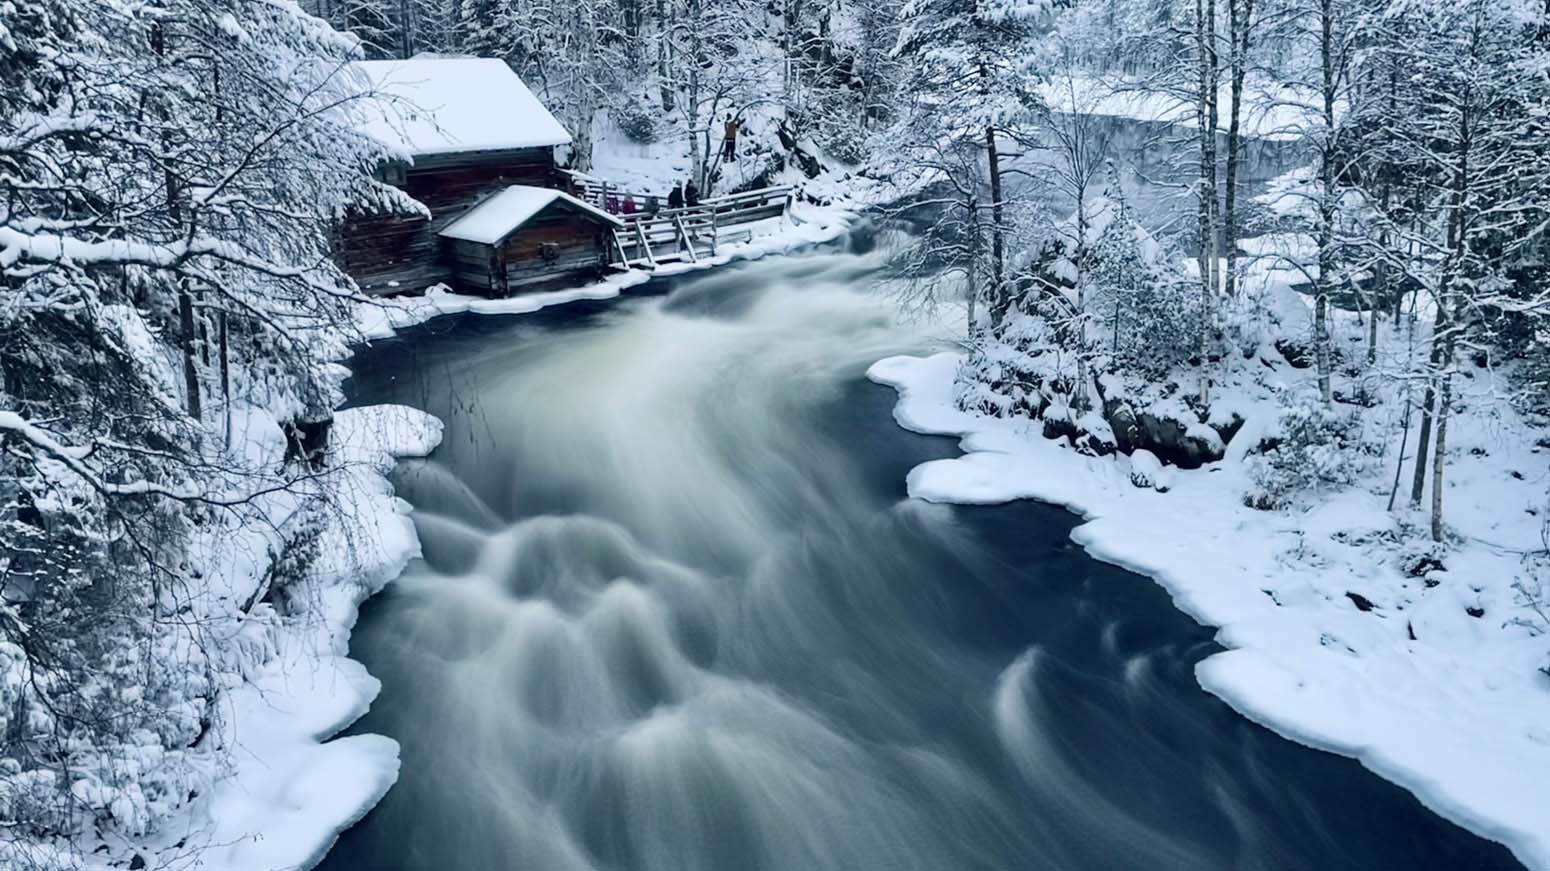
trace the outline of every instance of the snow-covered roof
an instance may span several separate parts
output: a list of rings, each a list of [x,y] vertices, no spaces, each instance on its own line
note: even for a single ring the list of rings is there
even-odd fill
[[[439,236],[485,244],[497,244],[545,208],[558,201],[613,225],[623,227],[623,221],[559,190],[521,185],[513,185],[490,197],[440,231]]]
[[[360,61],[351,66],[363,76],[374,95],[361,102],[362,132],[413,157],[465,152],[569,145],[572,137],[508,66],[498,59],[423,57],[406,60]]]

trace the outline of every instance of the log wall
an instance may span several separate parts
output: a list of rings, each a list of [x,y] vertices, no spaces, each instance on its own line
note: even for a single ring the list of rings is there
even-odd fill
[[[444,258],[449,265],[451,282],[461,291],[484,295],[501,296],[582,274],[600,272],[607,267],[607,229],[593,218],[568,209],[551,206],[520,228],[499,247],[460,240],[444,240]]]
[[[453,277],[435,234],[489,194],[516,183],[553,188],[560,183],[550,148],[420,159],[408,169],[401,189],[431,209],[432,218],[353,214],[344,219],[337,233],[336,256],[342,267],[355,279],[364,292],[377,295],[416,292]]]

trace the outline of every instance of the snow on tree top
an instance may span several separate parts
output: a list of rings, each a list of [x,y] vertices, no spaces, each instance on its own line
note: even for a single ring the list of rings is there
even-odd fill
[[[552,189],[522,185],[512,185],[486,200],[440,231],[439,236],[485,244],[496,244],[551,204],[559,201],[612,225],[623,226],[619,219],[563,192]]]
[[[411,157],[470,152],[567,145],[573,138],[505,62],[497,59],[424,57],[404,60],[354,62],[351,66],[364,76],[373,96],[361,102],[361,131]]]

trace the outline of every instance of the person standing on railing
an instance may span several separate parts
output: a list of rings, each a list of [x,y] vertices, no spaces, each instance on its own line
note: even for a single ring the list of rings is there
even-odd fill
[[[722,158],[724,162],[731,162],[737,160],[737,139],[741,124],[740,120],[736,119],[730,112],[725,115],[724,128],[723,151]]]

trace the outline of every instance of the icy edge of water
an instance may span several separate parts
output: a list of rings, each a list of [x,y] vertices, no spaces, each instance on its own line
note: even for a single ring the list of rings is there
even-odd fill
[[[908,473],[908,493],[927,501],[987,505],[1027,498],[1063,505],[1084,518],[1072,537],[1094,557],[1155,578],[1184,612],[1203,624],[1218,627],[1218,641],[1229,650],[1206,658],[1197,667],[1198,682],[1243,715],[1294,741],[1355,758],[1370,770],[1412,792],[1430,809],[1483,837],[1503,843],[1531,869],[1550,870],[1550,687],[1539,670],[1545,647],[1525,631],[1464,616],[1466,597],[1509,611],[1511,559],[1475,538],[1449,557],[1453,588],[1441,586],[1421,599],[1398,571],[1374,562],[1373,554],[1334,540],[1331,534],[1391,522],[1374,493],[1342,494],[1295,518],[1241,507],[1242,470],[1231,460],[1178,476],[1168,494],[1131,485],[1127,458],[1088,458],[1043,437],[1034,424],[972,416],[953,407],[953,380],[962,355],[946,352],[927,357],[893,357],[876,362],[867,376],[900,393],[893,417],[908,431],[960,437],[963,457],[926,462]],[[1458,480],[1457,505],[1478,489],[1480,500],[1519,496],[1512,487],[1477,469]],[[1359,587],[1377,601],[1406,601],[1411,610],[1389,614],[1363,613],[1344,593]],[[1412,620],[1424,622],[1426,643],[1406,637]]]
[[[246,681],[221,696],[219,730],[233,752],[232,769],[202,806],[200,868],[222,871],[266,871],[309,868],[318,863],[342,831],[362,818],[386,793],[399,775],[398,743],[380,734],[333,738],[367,711],[381,684],[348,655],[349,639],[361,604],[393,579],[421,552],[407,504],[396,497],[386,476],[397,458],[426,456],[440,441],[442,426],[434,417],[404,406],[373,406],[336,412],[330,461],[336,468],[325,480],[328,514],[304,591],[304,616],[273,623],[269,639],[275,651]]]

